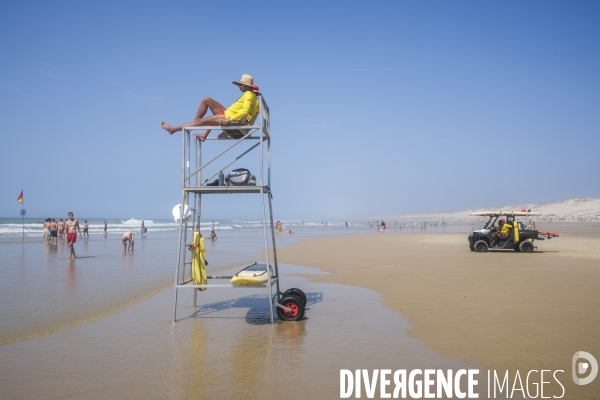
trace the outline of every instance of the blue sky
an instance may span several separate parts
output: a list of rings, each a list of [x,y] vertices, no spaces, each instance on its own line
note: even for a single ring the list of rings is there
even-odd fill
[[[161,119],[173,124],[191,121],[202,97],[210,96],[229,106],[240,93],[230,82],[247,73],[254,76],[271,109],[273,144],[273,203],[276,218],[339,220],[397,213],[443,211],[519,203],[542,203],[576,197],[600,197],[600,136],[600,2],[519,1],[229,2],[123,2],[29,1],[5,3],[0,14],[0,149],[0,217],[19,216],[18,193],[24,188],[28,216],[60,217],[70,210],[82,218],[168,218],[174,205],[180,202],[181,135],[170,136],[158,126]],[[208,199],[204,213],[208,219],[244,218],[257,210],[256,197]],[[239,162],[235,166],[253,168],[251,163]]]

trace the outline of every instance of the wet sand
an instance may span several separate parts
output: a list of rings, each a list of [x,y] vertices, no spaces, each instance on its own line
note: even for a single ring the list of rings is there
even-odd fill
[[[409,326],[399,314],[382,306],[382,295],[370,290],[349,286],[311,282],[303,278],[285,276],[285,287],[295,286],[305,290],[308,300],[306,318],[300,322],[268,323],[268,303],[263,289],[211,289],[199,296],[200,309],[193,309],[191,291],[182,291],[178,313],[180,320],[175,324],[171,323],[173,290],[165,291],[110,317],[63,331],[0,346],[0,398],[5,399],[61,398],[70,399],[101,399],[112,398],[135,399],[339,399],[340,369],[377,368],[401,369],[426,368],[481,368],[476,364],[441,357],[406,334]],[[316,277],[320,272],[304,267],[283,265],[281,270]]]
[[[531,370],[564,370],[559,379],[565,387],[567,398],[600,398],[600,378],[586,386],[576,386],[571,378],[571,361],[575,351],[586,351],[600,359],[600,239],[597,235],[600,225],[584,224],[579,232],[575,224],[568,224],[568,233],[550,241],[537,241],[538,249],[532,254],[523,254],[510,251],[492,251],[485,254],[470,252],[465,234],[415,233],[398,233],[388,232],[375,235],[339,236],[315,240],[308,239],[278,251],[279,259],[289,263],[299,263],[326,271],[332,274],[309,277],[314,281],[359,286],[382,293],[384,306],[402,314],[413,328],[409,331],[411,336],[445,357],[480,363],[487,369],[525,373]],[[561,224],[548,224],[537,228],[561,233]],[[560,395],[561,388],[553,380],[545,392]],[[580,236],[575,234],[590,234],[590,228],[593,236]]]

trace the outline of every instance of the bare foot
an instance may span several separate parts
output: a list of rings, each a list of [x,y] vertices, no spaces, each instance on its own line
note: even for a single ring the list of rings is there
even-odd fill
[[[177,131],[177,130],[173,128],[173,127],[168,124],[167,124],[163,121],[161,121],[161,127],[167,131],[171,135]]]
[[[195,134],[197,133],[193,134],[200,139],[201,142],[204,142],[208,136],[208,133],[204,134]]]

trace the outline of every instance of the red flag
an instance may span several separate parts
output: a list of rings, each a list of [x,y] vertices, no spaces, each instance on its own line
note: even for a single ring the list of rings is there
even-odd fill
[[[20,195],[18,197],[17,201],[21,203],[23,203],[24,199],[23,198],[23,189],[20,193]]]

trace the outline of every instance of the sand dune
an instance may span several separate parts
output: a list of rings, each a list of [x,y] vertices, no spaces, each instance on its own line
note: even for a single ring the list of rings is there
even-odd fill
[[[421,220],[425,219],[450,220],[467,220],[469,213],[475,212],[492,210],[503,211],[518,211],[524,209],[533,211],[543,214],[536,220],[570,221],[589,221],[600,222],[600,199],[589,198],[579,199],[572,198],[564,201],[541,204],[519,204],[499,206],[491,206],[483,208],[455,211],[432,213],[410,214],[399,214],[384,216],[382,218],[390,220],[399,219],[410,219]]]

